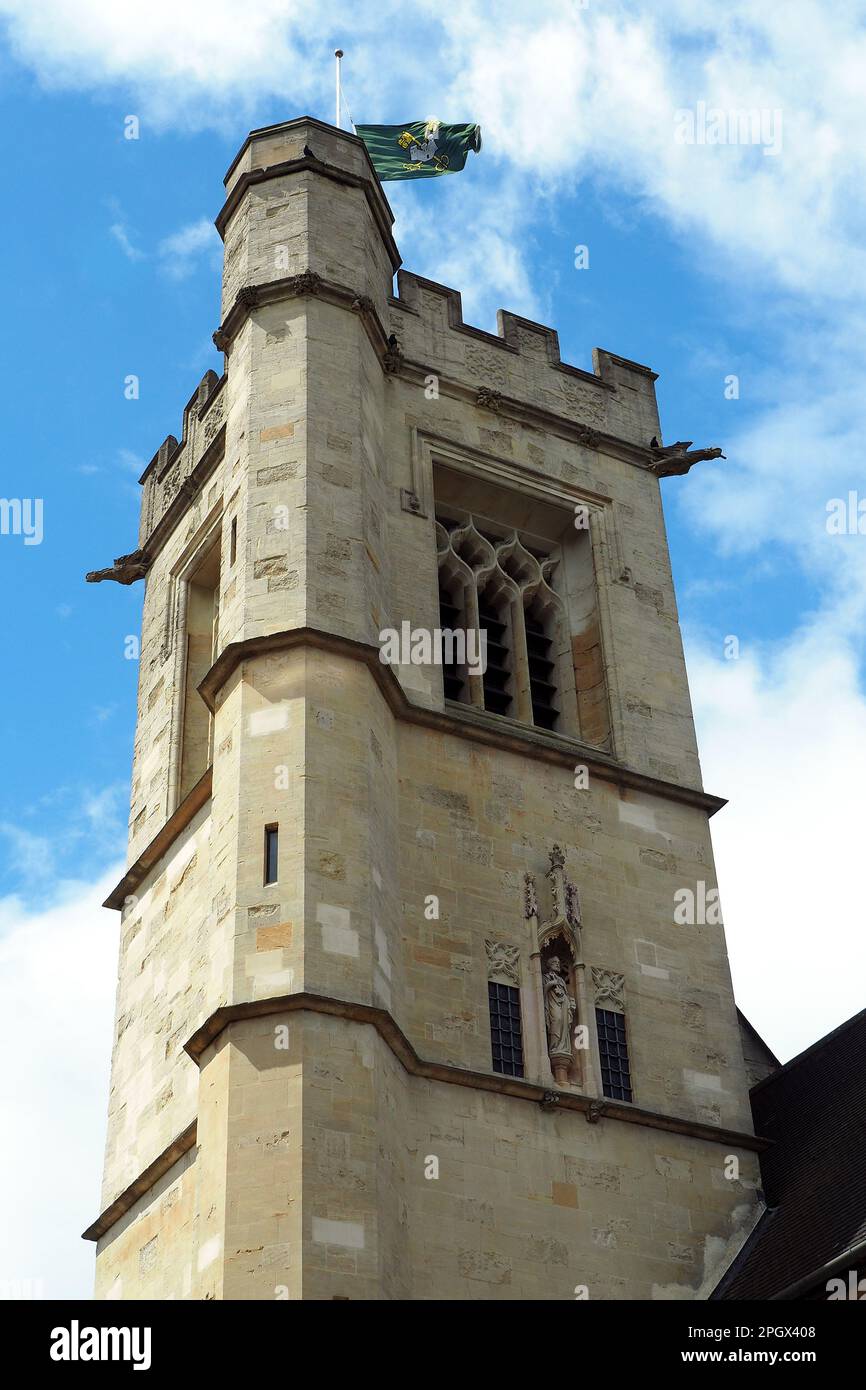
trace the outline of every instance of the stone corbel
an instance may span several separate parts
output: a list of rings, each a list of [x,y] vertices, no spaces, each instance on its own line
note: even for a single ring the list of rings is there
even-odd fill
[[[575,431],[578,442],[587,447],[597,447],[601,440],[601,433],[584,424],[579,424],[575,426]]]
[[[318,295],[323,283],[321,274],[307,270],[289,278],[287,283],[291,293],[297,296],[312,295]]]
[[[502,396],[500,392],[494,389],[486,387],[481,387],[477,390],[476,397],[476,403],[479,407],[487,409],[498,414],[502,407]]]

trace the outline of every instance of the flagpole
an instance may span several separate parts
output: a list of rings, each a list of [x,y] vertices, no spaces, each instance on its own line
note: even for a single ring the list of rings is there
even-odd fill
[[[343,52],[340,48],[335,51],[336,77],[336,90],[335,94],[336,104],[336,124],[337,128],[341,128],[341,60],[343,56]]]

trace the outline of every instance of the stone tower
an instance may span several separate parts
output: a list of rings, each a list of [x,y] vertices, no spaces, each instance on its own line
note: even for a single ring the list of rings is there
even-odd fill
[[[708,818],[722,803],[702,789],[658,484],[709,452],[662,446],[651,370],[600,350],[591,373],[561,363],[556,332],[503,311],[496,336],[465,324],[456,291],[401,271],[389,207],[359,139],[307,117],[251,133],[231,167],[217,224],[226,244],[219,346],[226,373],[206,376],[144,474],[139,549],[90,577],[145,582],[128,871],[106,903],[123,913],[103,1211],[85,1235],[97,1242],[97,1296],[127,1298],[457,1299],[689,1298],[705,1294],[756,1210],[757,1151],[715,884]],[[487,661],[475,663],[448,634],[484,636]]]

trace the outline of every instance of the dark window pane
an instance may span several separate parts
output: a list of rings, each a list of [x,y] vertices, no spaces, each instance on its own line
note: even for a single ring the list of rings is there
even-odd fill
[[[524,1072],[522,1048],[519,989],[490,981],[488,985],[493,1069],[499,1073],[516,1076],[523,1076]]]
[[[605,1097],[632,1102],[633,1097],[627,1046],[625,1020],[623,1015],[609,1010],[596,1009],[596,1017],[603,1090]]]
[[[278,882],[278,827],[265,827],[265,847],[264,884],[270,884]]]

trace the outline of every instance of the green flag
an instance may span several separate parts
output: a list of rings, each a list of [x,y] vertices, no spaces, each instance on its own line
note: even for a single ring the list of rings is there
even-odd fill
[[[463,169],[469,150],[479,152],[481,147],[481,130],[477,124],[445,124],[433,120],[391,126],[359,125],[354,128],[366,146],[372,162],[381,180],[409,179],[457,172]]]

